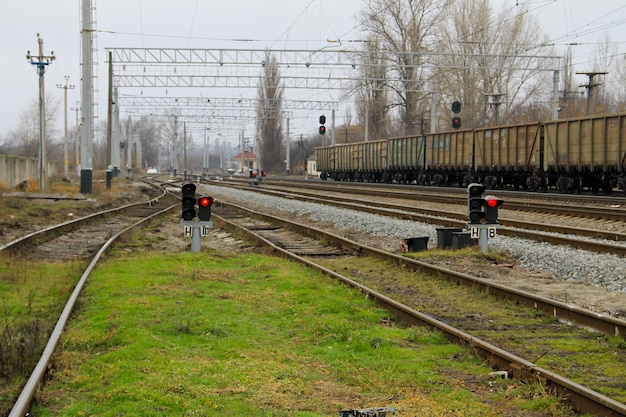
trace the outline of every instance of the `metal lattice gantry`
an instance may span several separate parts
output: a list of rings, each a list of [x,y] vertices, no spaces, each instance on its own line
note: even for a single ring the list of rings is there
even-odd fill
[[[172,119],[180,125],[192,124],[201,129],[238,129],[243,142],[244,131],[255,131],[254,123],[260,117],[274,117],[273,110],[260,115],[258,95],[268,62],[276,65],[284,92],[281,109],[277,110],[286,122],[287,137],[296,130],[313,132],[312,125],[316,125],[320,112],[331,112],[331,137],[334,138],[335,115],[341,101],[352,100],[356,91],[386,87],[408,92],[432,92],[432,123],[436,122],[435,96],[438,86],[433,80],[440,69],[486,69],[496,71],[554,71],[553,113],[556,112],[558,96],[558,72],[561,58],[548,56],[510,56],[487,54],[461,54],[403,53],[391,51],[359,51],[329,48],[318,50],[133,48],[105,48],[107,53],[115,115],[123,112],[133,118],[146,116]],[[404,74],[411,74],[417,79],[403,79]],[[298,127],[290,120],[302,119]],[[113,166],[118,166],[119,158],[114,158]]]
[[[356,68],[357,62],[354,53],[346,51],[263,50],[155,49],[148,48],[134,49],[116,49],[110,50],[114,67],[114,77],[117,87],[163,87],[167,88],[184,87],[211,88],[256,88],[264,66],[270,56],[275,58],[280,69],[285,88],[297,88],[342,90],[346,88],[346,83],[358,78]]]
[[[321,50],[219,49],[132,48],[106,48],[112,70],[113,87],[124,93],[141,89],[141,95],[149,96],[148,90],[165,92],[168,96],[188,96],[190,89],[218,103],[221,89],[237,90],[239,96],[247,102],[245,115],[241,107],[238,115],[228,99],[222,99],[221,106],[214,105],[198,106],[203,99],[183,99],[173,107],[193,118],[206,118],[206,111],[220,112],[224,117],[254,119],[256,106],[251,102],[250,95],[256,95],[265,66],[270,58],[278,67],[282,85],[285,89],[286,110],[295,108],[297,100],[294,96],[302,97],[303,102],[313,102],[321,96],[330,97],[331,104],[320,109],[335,109],[338,100],[361,88],[369,88],[373,85],[388,85],[399,82],[406,91],[425,91],[425,83],[430,83],[429,91],[437,91],[437,85],[426,78],[437,69],[485,69],[501,71],[554,71],[553,113],[558,99],[558,73],[561,61],[561,57],[534,55],[509,56],[488,54],[458,54],[404,53],[388,51],[357,51],[326,48]],[[138,109],[153,106],[151,114],[161,113],[160,105],[172,107],[171,102],[154,98],[151,105],[147,101],[119,100],[122,106]],[[403,80],[399,71],[394,71],[395,62],[403,62],[404,67],[413,65],[425,79],[415,80]],[[379,73],[374,67],[385,66],[384,75],[377,79],[365,74]]]
[[[363,73],[358,70],[368,62],[378,62],[383,64],[367,64],[391,66],[384,63],[398,60],[401,55],[411,55],[403,62],[416,62],[415,66],[424,69],[444,68],[453,69],[478,68],[503,71],[502,61],[511,60],[511,56],[487,54],[461,54],[403,53],[388,51],[357,51],[333,49],[313,50],[225,49],[124,48],[107,48],[113,64],[115,87],[161,87],[166,88],[185,87],[208,88],[256,88],[262,69],[270,56],[274,58],[281,71],[281,77],[285,82],[285,88],[325,89],[330,90],[354,88],[358,83],[390,80],[386,79],[363,78]],[[534,55],[519,55],[506,70],[512,71],[558,71],[561,57]],[[396,79],[397,82],[416,81]],[[378,58],[369,60],[368,55]]]
[[[199,123],[208,123],[217,120],[239,119],[245,120],[258,118],[258,111],[259,99],[254,98],[212,98],[192,97],[136,96],[120,95],[117,100],[117,104],[129,114],[143,116],[152,116],[165,117],[174,115],[179,116],[186,120],[192,120]],[[288,115],[295,110],[335,111],[339,108],[337,101],[293,100],[282,100],[283,108],[276,111]],[[273,116],[271,110],[267,117]]]

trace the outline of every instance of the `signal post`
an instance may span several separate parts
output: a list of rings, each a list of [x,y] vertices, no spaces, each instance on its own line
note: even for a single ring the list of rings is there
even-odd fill
[[[470,232],[470,237],[478,240],[479,247],[482,252],[488,252],[488,239],[496,236],[498,226],[498,209],[503,204],[503,200],[493,195],[489,195],[483,198],[482,195],[486,189],[484,185],[477,183],[472,183],[467,187],[468,197],[468,220],[467,227]]]
[[[185,237],[191,237],[191,252],[199,252],[201,247],[201,237],[209,236],[211,230],[213,225],[211,219],[211,208],[215,198],[208,196],[203,196],[196,199],[195,195],[196,187],[194,183],[186,183],[181,187],[182,195],[181,204],[182,202],[181,224],[183,227]],[[196,203],[199,208],[196,213]],[[197,214],[198,220],[195,220]]]

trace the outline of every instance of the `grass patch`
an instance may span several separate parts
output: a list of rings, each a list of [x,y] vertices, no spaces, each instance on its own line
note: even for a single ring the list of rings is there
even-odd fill
[[[510,403],[499,404],[492,399],[499,392],[511,393],[507,382],[494,389],[486,374],[490,371],[460,347],[448,343],[440,334],[419,328],[406,328],[396,324],[392,317],[360,294],[292,262],[251,254],[233,255],[206,253],[116,255],[95,271],[56,358],[56,367],[39,398],[34,414],[40,416],[76,415],[215,416],[330,416],[345,408],[397,406],[398,415],[459,416],[500,416]],[[485,388],[477,391],[466,390],[464,382],[470,380]],[[557,408],[558,400],[547,396],[548,407]],[[521,407],[532,407],[533,400],[520,399]]]
[[[31,372],[67,300],[69,294],[80,276],[79,264],[73,262],[59,263],[36,263],[2,254],[0,258],[0,415],[6,415],[14,397],[16,397],[24,380]]]

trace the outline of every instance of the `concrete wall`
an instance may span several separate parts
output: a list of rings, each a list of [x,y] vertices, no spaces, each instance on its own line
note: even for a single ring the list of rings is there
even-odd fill
[[[0,155],[0,188],[8,189],[12,189],[24,181],[32,181],[37,182],[38,178],[38,158],[32,158],[4,155]],[[48,178],[56,174],[56,163],[49,161],[48,160],[46,173]]]

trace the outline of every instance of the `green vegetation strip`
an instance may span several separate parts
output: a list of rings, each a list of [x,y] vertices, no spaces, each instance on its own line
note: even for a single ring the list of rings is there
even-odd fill
[[[89,282],[78,309],[56,355],[55,364],[32,412],[38,416],[113,416],[126,415],[159,416],[183,415],[188,416],[337,416],[340,409],[391,406],[398,408],[397,416],[482,416],[525,415],[523,410],[544,410],[535,415],[563,416],[558,400],[542,391],[541,387],[488,378],[489,369],[484,367],[464,349],[448,343],[441,335],[418,328],[405,328],[396,324],[388,314],[361,295],[301,266],[280,259],[252,254],[208,253],[137,253],[130,255],[118,252],[96,270]],[[506,414],[514,408],[518,414]]]
[[[623,365],[626,358],[626,345],[622,337],[608,335],[565,324],[532,308],[521,306],[512,301],[494,298],[483,293],[430,276],[421,272],[409,273],[404,269],[375,258],[329,259],[320,262],[330,269],[341,270],[343,275],[382,293],[393,294],[394,299],[419,311],[426,312],[430,315],[554,372],[569,378],[578,383],[593,388],[598,392],[622,403],[626,400],[626,369]],[[439,257],[441,262],[447,258],[462,257],[464,267],[471,270],[484,271],[496,267],[493,262],[506,261],[497,253],[482,254],[475,248],[467,248],[455,255],[452,251],[437,250],[408,254],[416,258]]]
[[[37,263],[0,253],[0,416],[7,415],[41,354],[49,336],[70,294],[82,272],[81,264],[75,262],[57,263]]]

